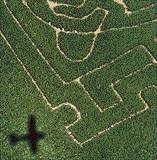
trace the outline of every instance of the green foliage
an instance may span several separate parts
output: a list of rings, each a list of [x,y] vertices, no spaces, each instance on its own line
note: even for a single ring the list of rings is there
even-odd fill
[[[61,33],[59,36],[59,44],[61,49],[65,54],[66,56],[72,60],[81,60],[85,57],[87,56],[90,51],[92,44],[92,40],[93,42],[94,35],[81,35],[71,34]]]
[[[70,7],[64,6],[59,6],[55,8],[54,9],[56,13],[59,13],[74,17],[80,18],[88,15],[95,9],[95,5],[94,1],[86,1],[86,3],[82,6],[84,7],[77,8],[73,6],[68,6]]]
[[[118,80],[122,79],[130,73],[137,72],[135,71],[140,70],[145,66],[150,63],[151,63],[152,60],[149,54],[148,55],[148,51],[145,51],[145,49],[141,47],[137,47],[129,52],[121,58],[116,60],[115,62],[101,69],[100,69],[96,72],[88,75],[82,78],[82,82],[85,86],[85,87],[90,94],[97,103],[98,104],[103,107],[102,109],[108,108],[108,106],[112,106],[113,104],[118,102],[118,100],[116,96],[111,87],[111,83],[115,83]]]
[[[144,1],[124,0],[130,11],[134,11],[129,15],[126,14],[123,6],[111,0],[87,0],[82,7],[76,8],[84,1],[66,1],[65,3],[76,6],[59,6],[55,8],[55,12],[71,16],[76,18],[68,18],[64,16],[58,16],[50,9],[46,0],[26,0],[28,6],[23,4],[21,0],[6,0],[6,4],[0,0],[1,14],[1,26],[0,49],[0,102],[1,122],[0,145],[1,149],[0,154],[0,159],[9,160],[19,159],[30,160],[44,159],[57,160],[132,160],[154,160],[156,152],[155,137],[157,94],[157,67],[155,59],[157,59],[157,44],[155,39],[157,36],[156,29],[157,25],[156,16],[156,5],[154,0]],[[25,133],[27,128],[25,126],[28,115],[32,113],[37,116],[37,126],[39,130],[46,132],[46,138],[39,143],[39,150],[36,155],[31,155],[27,143],[23,142],[12,148],[8,143],[8,135],[13,132],[20,134]],[[97,35],[94,45],[93,50],[88,58],[79,62],[73,61],[86,57],[93,42],[94,33],[98,28],[105,14],[102,9],[108,10],[109,12],[101,26],[101,32]],[[68,133],[65,127],[71,124],[69,130],[74,137],[80,142],[84,143],[82,148],[74,141]],[[57,45],[63,50],[70,61],[58,50]],[[55,27],[64,29],[57,35]],[[80,113],[81,119],[73,125],[72,125]],[[80,112],[76,112],[67,102],[75,107]],[[89,15],[97,7],[102,8]],[[63,3],[63,0],[57,0],[54,2]],[[148,106],[148,110],[141,112]],[[58,43],[56,41],[57,36],[59,36]],[[99,112],[105,109],[108,109],[104,112]],[[121,103],[118,95],[122,98]],[[52,105],[48,106],[47,101]],[[54,107],[59,107],[53,111]]]
[[[139,0],[141,1],[137,0],[124,0],[124,1],[127,5],[129,9],[134,11],[140,9],[140,8],[144,8],[149,6],[157,2],[155,1],[157,0]]]

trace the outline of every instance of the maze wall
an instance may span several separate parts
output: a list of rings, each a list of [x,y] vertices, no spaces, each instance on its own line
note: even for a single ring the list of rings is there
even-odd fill
[[[106,133],[110,132],[113,128],[118,127],[125,122],[129,124],[132,119],[148,111],[153,100],[145,98],[144,94],[148,91],[152,94],[157,91],[157,34],[156,30],[157,26],[157,4],[155,0],[144,1],[130,0],[97,0],[93,1],[89,0],[75,0],[71,1],[57,0],[53,1],[49,0],[3,0],[0,2],[2,15],[1,20],[1,36],[27,76],[31,81],[35,88],[52,112],[59,111],[64,108],[71,108],[75,114],[73,118],[69,123],[65,125],[65,130],[72,141],[81,146]]]

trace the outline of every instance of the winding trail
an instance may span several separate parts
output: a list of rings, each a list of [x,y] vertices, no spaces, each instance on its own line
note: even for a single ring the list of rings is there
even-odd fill
[[[22,0],[23,5],[25,5],[35,17],[45,24],[49,25],[50,26],[55,30],[56,34],[56,38],[57,46],[56,46],[60,52],[65,58],[66,59],[73,62],[81,62],[89,58],[95,46],[95,42],[97,38],[98,34],[109,31],[114,30],[122,30],[128,28],[135,28],[140,26],[140,24],[135,26],[118,28],[112,28],[108,30],[104,31],[101,30],[102,25],[105,19],[108,14],[108,11],[101,8],[96,8],[91,14],[81,18],[84,19],[91,15],[97,10],[103,10],[104,12],[104,17],[101,22],[101,23],[96,30],[97,31],[92,32],[88,32],[66,31],[63,29],[57,28],[50,23],[48,23],[43,20],[34,13],[33,12],[27,4],[26,0]],[[146,111],[150,108],[149,104],[147,103],[143,96],[143,92],[149,88],[153,88],[157,89],[157,86],[153,85],[148,86],[142,89],[138,94],[139,99],[143,103],[144,107],[143,109],[113,124],[109,127],[103,129],[96,134],[94,135],[90,138],[83,142],[81,142],[75,138],[75,136],[71,133],[69,129],[81,120],[81,114],[77,107],[72,104],[68,102],[66,102],[62,103],[57,106],[55,106],[49,102],[47,97],[46,97],[41,89],[38,85],[37,83],[24,64],[17,55],[3,33],[0,30],[0,34],[7,44],[23,69],[31,80],[34,85],[47,105],[49,107],[54,111],[59,109],[64,106],[68,106],[74,110],[76,114],[76,120],[72,123],[66,126],[65,125],[65,129],[71,139],[76,143],[81,146],[97,137],[102,134],[106,133],[107,132],[126,121],[130,120],[134,117],[145,112]],[[73,33],[82,35],[93,34],[95,35],[92,42],[90,50],[86,57],[80,60],[73,60],[67,57],[66,54],[61,49],[59,45],[58,39],[59,35],[61,32],[68,33],[66,34]],[[11,16],[12,16],[14,20],[22,30],[27,37],[35,48],[42,59],[56,75],[61,81],[63,85],[65,85],[70,84],[74,82],[79,84],[87,95],[89,99],[91,99],[97,108],[101,113],[116,106],[117,104],[112,105],[114,106],[109,106],[107,109],[103,110],[100,107],[92,98],[84,86],[81,82],[81,78],[89,74],[91,74],[111,64],[116,62],[116,60],[124,56],[129,53],[130,53],[131,50],[130,50],[116,58],[111,63],[103,65],[90,71],[74,80],[70,82],[65,82],[50,64],[48,60],[44,57],[42,53],[31,39],[27,33],[23,28],[17,19],[7,5],[7,4],[6,0],[4,0],[4,3]],[[148,64],[143,68],[123,77],[123,79],[133,76],[133,75],[138,73],[150,66],[154,64],[157,64],[157,61],[148,50],[145,46],[141,45],[147,52],[150,56],[152,58],[152,62]],[[70,17],[62,14],[56,14],[53,9],[58,6],[65,5],[65,6],[69,6],[71,5],[64,4],[60,4],[47,0],[47,4],[48,3],[51,10],[58,16],[65,16],[69,18],[70,19],[75,19],[74,17]],[[115,83],[111,83],[111,87],[118,98],[120,103],[124,101],[116,89],[114,88],[115,84],[119,83],[122,79],[118,79]],[[123,1],[124,0],[113,0],[123,6],[125,8],[125,12],[127,15],[134,13],[130,11],[129,12],[128,8]],[[151,21],[143,23],[144,24],[152,23],[153,22],[157,22],[157,19]],[[85,4],[86,0],[84,0],[83,3],[76,7],[80,8],[81,7]],[[156,37],[153,41],[157,42]]]

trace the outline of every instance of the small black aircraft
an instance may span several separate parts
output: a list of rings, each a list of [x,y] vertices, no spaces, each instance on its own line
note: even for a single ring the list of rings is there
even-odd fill
[[[31,115],[30,114],[28,121],[28,134],[23,135],[19,136],[15,134],[11,134],[9,137],[9,141],[11,145],[15,145],[18,141],[24,141],[22,140],[28,141],[30,148],[33,153],[36,153],[37,149],[37,142],[41,139],[43,139],[45,135],[43,135],[45,134],[41,132],[37,132],[36,129],[36,125],[35,116]]]

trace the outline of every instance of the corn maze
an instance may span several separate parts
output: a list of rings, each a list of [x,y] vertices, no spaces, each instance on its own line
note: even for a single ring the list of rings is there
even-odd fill
[[[0,86],[2,93],[1,97],[2,123],[2,132],[1,137],[7,134],[11,126],[20,131],[24,131],[23,127],[27,114],[34,113],[38,115],[41,127],[48,135],[46,140],[40,143],[39,154],[32,158],[25,143],[21,149],[20,145],[13,149],[8,149],[9,145],[4,145],[1,153],[2,159],[23,159],[82,160],[86,159],[99,160],[124,160],[122,159],[155,160],[155,155],[154,133],[155,127],[155,107],[157,107],[157,6],[156,0],[71,0],[3,0],[0,2],[1,22],[0,33],[1,37],[0,74]],[[106,149],[103,150],[104,146],[109,147],[110,151]],[[130,148],[133,144],[136,146],[132,149]],[[111,144],[106,138],[109,137]],[[98,145],[97,150],[93,147]],[[143,138],[137,138],[139,137],[143,134]],[[131,137],[135,134],[135,138]]]

